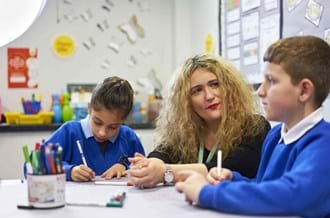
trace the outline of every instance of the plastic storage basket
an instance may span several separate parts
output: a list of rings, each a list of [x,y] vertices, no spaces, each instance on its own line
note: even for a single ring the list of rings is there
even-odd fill
[[[41,124],[39,125],[46,124],[51,124],[52,122],[52,118],[54,114],[53,112],[40,112],[37,114],[29,115],[17,112],[6,112],[4,114],[6,118],[6,123],[9,124],[20,124],[24,125],[33,124]]]

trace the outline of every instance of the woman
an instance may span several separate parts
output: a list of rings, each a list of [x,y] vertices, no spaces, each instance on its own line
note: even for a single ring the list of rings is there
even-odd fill
[[[130,160],[132,165],[130,170],[128,170],[129,182],[138,187],[153,187],[159,183],[175,183],[178,171],[189,169],[206,175],[209,169],[217,165],[217,149],[222,150],[223,157],[222,167],[240,172],[243,176],[254,177],[258,168],[262,143],[270,127],[269,123],[262,117],[257,114],[257,105],[253,95],[252,88],[245,83],[236,69],[222,58],[218,58],[207,55],[201,55],[188,59],[177,76],[165,101],[156,125],[156,139],[159,146],[146,158],[138,154]]]

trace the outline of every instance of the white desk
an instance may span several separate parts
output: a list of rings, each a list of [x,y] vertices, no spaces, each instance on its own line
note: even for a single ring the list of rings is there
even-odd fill
[[[42,210],[38,209],[29,210],[17,209],[17,203],[27,203],[27,190],[26,183],[15,182],[9,183],[5,181],[0,183],[0,217],[3,218],[36,218],[40,217],[55,218],[73,218],[77,217],[82,218],[106,218],[110,217],[117,218],[131,218],[135,217],[152,218],[177,218],[197,218],[244,217],[241,215],[237,216],[219,213],[214,211],[201,209],[190,205],[184,201],[184,196],[176,191],[174,187],[160,187],[152,189],[138,189],[134,187],[102,185],[95,185],[92,183],[74,183],[70,182],[66,183],[66,200],[69,202],[107,202],[111,195],[120,190],[126,191],[126,197],[123,208],[82,207],[72,206],[66,206],[62,208]]]

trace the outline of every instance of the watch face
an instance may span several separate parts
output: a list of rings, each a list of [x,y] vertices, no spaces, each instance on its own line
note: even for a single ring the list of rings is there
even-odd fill
[[[172,183],[174,179],[173,173],[170,171],[166,171],[165,174],[165,178],[164,179],[166,183]]]

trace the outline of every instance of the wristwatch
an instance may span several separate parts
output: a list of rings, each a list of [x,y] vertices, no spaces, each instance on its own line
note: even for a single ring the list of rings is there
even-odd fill
[[[174,176],[171,166],[166,164],[165,166],[164,181],[164,185],[174,185]]]

